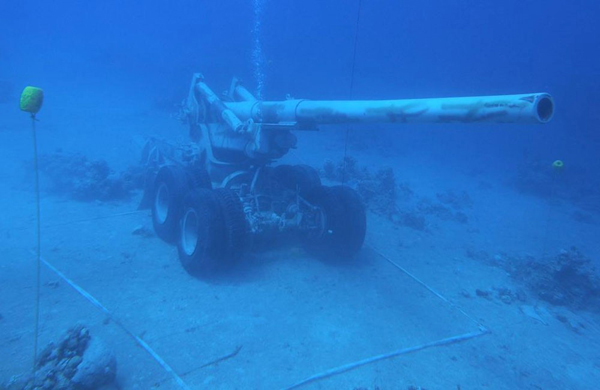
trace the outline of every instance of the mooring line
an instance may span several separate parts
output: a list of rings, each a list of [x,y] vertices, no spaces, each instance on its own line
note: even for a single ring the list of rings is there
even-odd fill
[[[119,213],[106,215],[89,218],[85,219],[68,221],[49,225],[45,225],[44,228],[52,228],[79,223],[83,223],[106,219],[114,218],[124,216],[137,214],[142,213],[147,213],[147,210],[137,210],[133,211]]]
[[[36,248],[35,252],[36,258],[36,270],[34,318],[34,337],[32,373],[35,379],[37,379],[36,374],[37,370],[36,369],[38,346],[39,327],[40,323],[39,315],[40,311],[41,267],[41,233],[40,192],[39,177],[38,160],[37,139],[35,123],[36,121],[35,113],[31,113],[32,127],[32,139],[33,145],[35,192],[36,214]]]
[[[170,374],[179,386],[181,388],[185,390],[192,390],[173,369],[142,339],[136,335],[130,330],[93,296],[66,276],[51,264],[44,259],[40,257],[41,262],[45,265],[68,284],[97,308],[106,314],[109,318],[113,322],[128,335],[134,339],[138,345],[151,355],[154,360],[169,374]]]
[[[114,218],[124,216],[137,214],[142,213],[147,213],[147,210],[137,210],[133,211],[125,212],[120,213],[105,215],[89,218],[84,219],[67,221],[53,224],[48,224],[41,227],[44,228],[53,228],[62,226],[66,226],[74,224],[90,222],[96,221],[98,220]],[[13,229],[15,231],[21,231],[29,229],[29,225],[28,227],[24,227]]]
[[[433,294],[445,302],[450,306],[455,309],[477,325],[481,329],[488,330],[479,321],[472,316],[467,313],[461,308],[448,299],[440,293],[410,272],[406,269],[395,262],[376,248],[370,243],[364,244],[367,246],[379,256],[381,257],[415,281],[421,285]]]
[[[369,364],[414,352],[420,351],[425,349],[453,344],[465,341],[491,333],[487,328],[474,318],[434,289],[403,267],[396,263],[373,246],[372,244],[366,243],[366,245],[378,255],[397,268],[450,306],[458,311],[470,320],[477,324],[478,328],[478,332],[472,332],[446,338],[415,346],[397,350],[387,353],[370,357],[351,363],[333,368],[309,377],[288,387],[283,390],[290,390],[295,389],[313,382],[328,378]]]
[[[241,345],[238,345],[233,352],[228,354],[212,360],[197,367],[195,367],[184,372],[179,376],[184,377],[196,371],[209,366],[214,365],[226,360],[230,359],[234,357],[241,351],[242,347]],[[167,380],[163,380],[155,383],[155,386],[159,386]]]
[[[337,367],[309,377],[291,386],[284,388],[284,390],[288,390],[295,389],[313,382],[320,380],[349,371],[375,362],[419,351],[430,348],[458,343],[487,334],[489,331],[485,329],[481,329],[477,332],[472,332],[438,340],[431,342],[415,346],[397,350],[384,354],[378,355],[351,363]]]

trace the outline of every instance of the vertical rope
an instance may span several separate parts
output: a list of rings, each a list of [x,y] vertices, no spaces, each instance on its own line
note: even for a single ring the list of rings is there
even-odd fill
[[[360,16],[362,7],[362,0],[358,0],[358,5],[356,21],[355,29],[355,33],[353,45],[353,51],[351,69],[350,92],[350,99],[354,98],[353,97],[354,83],[357,46],[359,31]],[[345,135],[344,152],[343,160],[342,181],[342,185],[345,184],[346,174],[346,162],[350,127],[347,127]]]
[[[556,215],[556,210],[555,205],[559,200],[557,193],[557,181],[559,180],[559,176],[562,172],[555,168],[552,173],[551,185],[550,190],[548,202],[548,209],[546,219],[544,226],[544,230],[542,240],[542,256],[546,257],[551,255],[549,248],[551,240],[550,236],[550,232],[554,231],[553,226],[556,221],[553,217],[553,215]]]
[[[34,163],[35,186],[36,208],[36,282],[35,290],[34,337],[33,360],[32,372],[35,376],[36,368],[38,345],[39,321],[40,305],[41,265],[41,239],[40,198],[39,183],[38,160],[37,142],[35,122],[36,122],[35,114],[31,114],[32,124],[33,157]]]

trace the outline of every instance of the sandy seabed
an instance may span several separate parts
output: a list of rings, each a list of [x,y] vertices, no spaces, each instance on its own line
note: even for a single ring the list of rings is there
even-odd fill
[[[593,389],[600,380],[600,319],[597,313],[577,312],[536,300],[531,294],[526,301],[505,302],[478,296],[476,290],[522,289],[505,271],[467,256],[469,248],[495,253],[554,253],[574,245],[593,258],[599,258],[600,250],[593,237],[599,237],[599,226],[571,220],[572,205],[561,202],[548,202],[524,196],[499,183],[479,187],[480,179],[413,158],[365,152],[352,154],[361,162],[373,166],[403,167],[395,171],[401,180],[411,183],[413,190],[423,196],[450,189],[467,190],[474,202],[467,224],[433,219],[424,232],[394,224],[385,217],[369,212],[366,245],[357,258],[342,264],[315,259],[295,244],[247,254],[231,273],[209,281],[192,278],[179,265],[176,249],[155,237],[131,233],[140,226],[152,231],[149,212],[135,212],[140,194],[125,202],[76,202],[50,194],[42,193],[42,257],[101,302],[126,328],[145,341],[191,388],[232,389],[281,389],[328,369],[377,355],[487,328],[491,333],[467,341],[433,348],[375,363],[303,386],[309,389],[474,389]],[[0,381],[29,369],[32,365],[35,291],[35,210],[29,175],[25,168],[29,153],[28,133],[19,131],[16,119],[0,132],[5,163],[0,200],[4,214],[0,222],[1,251],[0,266]],[[40,347],[56,339],[75,323],[84,323],[92,334],[102,338],[117,354],[119,383],[122,389],[180,388],[170,375],[119,326],[45,266],[41,273],[40,318]],[[136,126],[140,135],[162,129],[172,122],[161,114],[148,114],[141,120],[133,115],[90,120],[70,117],[69,124],[85,133],[86,127],[105,128]],[[344,151],[333,137],[322,139],[320,132],[300,136],[301,159],[296,151],[285,160],[321,166],[326,157],[336,161]],[[129,154],[129,138],[119,131],[105,157],[117,166],[131,162],[121,154]],[[61,142],[47,133],[40,137],[41,148],[49,153]],[[398,264],[447,300],[442,299],[389,262]],[[238,354],[215,364],[204,365],[240,349]],[[72,148],[96,142],[101,136],[97,134]],[[67,125],[59,121],[48,124],[51,129]],[[91,153],[104,154],[96,147]]]

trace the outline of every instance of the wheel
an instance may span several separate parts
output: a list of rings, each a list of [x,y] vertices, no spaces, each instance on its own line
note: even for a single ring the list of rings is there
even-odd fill
[[[184,268],[191,274],[197,276],[205,275],[215,270],[227,268],[240,258],[246,247],[247,238],[246,221],[241,202],[239,198],[235,192],[227,189],[210,190],[206,189],[193,189],[185,198],[183,202],[183,211],[181,219],[181,233],[178,242],[178,251],[180,260]]]
[[[143,175],[144,177],[143,196],[138,206],[138,210],[147,209],[151,209],[152,207],[154,193],[154,182],[155,176],[151,169],[146,168]]]
[[[366,213],[365,208],[357,192],[348,186],[336,186],[330,187],[320,186],[313,189],[306,197],[309,202],[320,208],[325,220],[325,229],[321,236],[308,238],[306,242],[309,249],[317,254],[345,258],[353,256],[361,249],[364,242],[366,231]]]
[[[239,259],[244,252],[248,244],[248,234],[247,223],[242,203],[236,193],[229,189],[217,189],[215,192],[219,205],[223,220],[224,232],[224,245],[223,256],[229,261],[234,261]]]
[[[299,178],[299,188],[302,193],[307,193],[311,191],[315,188],[321,186],[321,182],[320,177],[316,169],[308,165],[304,164],[300,164],[294,166],[296,172]]]
[[[181,213],[181,204],[183,196],[189,189],[189,181],[183,168],[176,166],[164,166],[158,172],[154,180],[151,202],[152,218],[154,230],[158,237],[169,243],[173,243],[177,240],[179,233],[178,225]]]
[[[145,191],[145,194],[151,193],[149,196],[144,195],[145,202],[151,207],[152,213],[153,226],[157,236],[169,243],[175,243],[179,235],[179,227],[178,225],[181,214],[181,203],[185,194],[191,189],[198,188],[211,188],[212,184],[209,175],[205,168],[197,167],[191,167],[185,168],[174,166],[165,166],[160,169],[154,179],[151,187],[151,191]]]
[[[212,183],[208,172],[205,167],[196,166],[192,166],[187,169],[188,176],[190,181],[191,188],[198,188],[211,189],[212,187]]]
[[[223,254],[224,228],[218,200],[214,191],[203,189],[196,189],[187,194],[183,201],[183,210],[181,220],[181,232],[177,246],[180,261],[185,270],[192,275],[199,275],[216,268]]]
[[[276,166],[273,170],[273,178],[285,188],[295,191],[297,190],[302,195],[309,193],[321,185],[321,181],[317,171],[311,166],[303,164],[297,165],[282,165]]]

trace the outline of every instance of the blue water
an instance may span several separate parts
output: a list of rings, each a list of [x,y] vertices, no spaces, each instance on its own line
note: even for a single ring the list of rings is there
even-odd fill
[[[213,283],[187,277],[179,265],[176,251],[156,238],[131,233],[138,227],[153,228],[147,214],[120,215],[136,210],[139,192],[121,199],[71,199],[65,184],[51,186],[53,167],[42,166],[42,250],[48,260],[101,302],[135,334],[148,333],[148,341],[192,388],[282,388],[330,368],[374,355],[474,330],[472,322],[454,319],[456,307],[424,297],[428,289],[398,273],[376,255],[380,251],[491,329],[493,333],[452,350],[419,352],[311,384],[307,388],[426,389],[535,389],[596,388],[600,380],[600,310],[595,306],[576,307],[543,298],[534,287],[517,278],[507,262],[533,258],[544,264],[562,255],[578,262],[573,246],[588,262],[578,271],[590,276],[589,294],[599,294],[600,243],[600,147],[598,95],[600,88],[600,3],[589,1],[424,1],[360,0],[82,1],[3,1],[0,5],[0,201],[6,212],[0,231],[0,249],[8,253],[0,262],[0,383],[30,369],[33,344],[35,213],[29,117],[18,110],[19,93],[27,84],[44,88],[45,101],[37,122],[39,154],[76,153],[90,160],[104,159],[115,173],[137,163],[143,136],[154,135],[187,143],[187,129],[176,120],[177,106],[186,98],[193,72],[202,72],[217,94],[228,88],[232,76],[240,77],[255,95],[271,101],[287,97],[314,99],[392,99],[550,92],[555,101],[555,116],[545,125],[516,124],[354,125],[326,126],[318,133],[298,134],[300,146],[281,161],[322,167],[327,158],[337,164],[348,153],[372,173],[391,166],[396,177],[398,213],[388,214],[369,207],[367,243],[359,257],[366,265],[340,269],[310,260],[309,254],[281,249],[252,256],[253,271]],[[66,329],[81,321],[111,344],[119,362],[118,380],[122,389],[180,386],[120,328],[108,329],[101,314],[58,276],[43,268],[40,344],[57,339]],[[196,366],[225,355],[238,344],[244,345],[239,355],[200,371]],[[448,328],[432,324],[433,306],[440,309]],[[196,296],[219,296],[224,305],[198,303]],[[319,316],[317,300],[323,298],[330,317]],[[503,301],[502,287],[516,292],[510,303]],[[555,160],[564,161],[564,169],[552,168]],[[354,325],[344,325],[344,316],[351,316]],[[395,340],[398,332],[413,336]],[[180,352],[192,340],[196,347]],[[565,279],[565,283],[583,283],[578,279]],[[521,289],[528,299],[516,299]],[[463,212],[468,222],[457,222]]]

